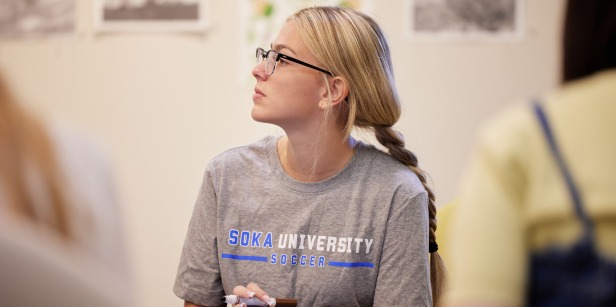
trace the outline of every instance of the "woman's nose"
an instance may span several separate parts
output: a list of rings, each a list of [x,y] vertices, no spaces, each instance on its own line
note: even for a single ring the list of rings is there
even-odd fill
[[[265,71],[265,61],[261,61],[253,67],[252,72],[252,74],[255,78],[260,79],[267,79],[268,76],[267,75]]]

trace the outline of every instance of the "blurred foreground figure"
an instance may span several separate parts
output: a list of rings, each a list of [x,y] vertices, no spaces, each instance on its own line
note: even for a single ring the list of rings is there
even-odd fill
[[[132,306],[134,298],[123,239],[122,228],[109,167],[97,148],[65,127],[44,122],[22,108],[5,79],[0,76],[0,306]]]
[[[536,99],[535,104],[527,101],[507,110],[487,123],[481,131],[469,171],[465,176],[450,232],[451,244],[450,283],[445,302],[452,306],[616,306],[616,184],[616,2],[612,0],[572,0],[567,3],[563,47],[563,84],[561,88]]]

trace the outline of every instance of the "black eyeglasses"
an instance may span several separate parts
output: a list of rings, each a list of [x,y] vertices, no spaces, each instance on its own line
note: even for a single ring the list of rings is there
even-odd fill
[[[316,70],[327,74],[333,76],[333,73],[326,70],[307,63],[300,60],[284,54],[278,52],[274,50],[265,51],[265,50],[261,48],[257,48],[256,53],[257,65],[265,60],[265,70],[267,75],[269,76],[273,74],[277,64],[281,58],[294,62],[299,64]]]

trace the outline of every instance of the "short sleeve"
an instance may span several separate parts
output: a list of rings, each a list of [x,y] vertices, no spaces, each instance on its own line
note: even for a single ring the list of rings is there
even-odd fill
[[[405,198],[404,193],[396,193],[387,225],[387,232],[384,242],[374,299],[374,306],[432,306],[429,274],[428,247],[428,201],[427,192],[424,191],[409,199],[407,195],[405,200],[397,201],[396,198]]]
[[[216,231],[216,195],[212,175],[211,165],[206,172],[198,195],[185,240],[181,258],[174,287],[174,293],[179,297],[187,301],[201,305],[214,306],[220,305],[220,298],[224,293],[220,275]]]

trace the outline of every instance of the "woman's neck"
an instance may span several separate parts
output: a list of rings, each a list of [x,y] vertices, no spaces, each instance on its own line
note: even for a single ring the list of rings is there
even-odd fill
[[[277,146],[278,154],[282,167],[289,176],[299,181],[306,182],[315,182],[324,180],[333,176],[341,171],[349,162],[353,156],[356,142],[352,137],[321,139],[294,138],[287,136],[283,136],[278,141]]]

